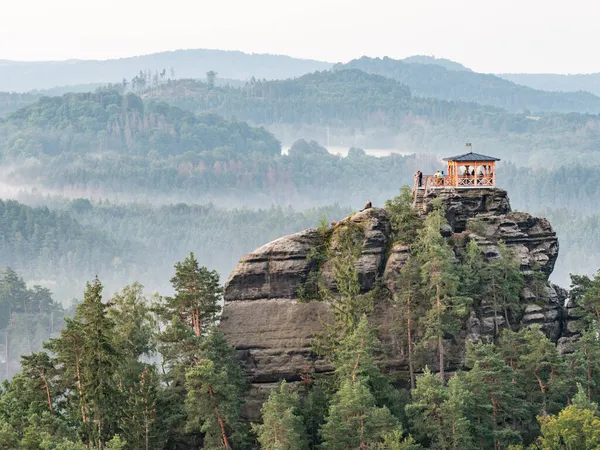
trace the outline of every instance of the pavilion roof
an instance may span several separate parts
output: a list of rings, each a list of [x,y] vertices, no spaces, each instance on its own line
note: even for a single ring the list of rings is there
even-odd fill
[[[480,161],[500,161],[500,159],[493,157],[480,154],[471,152],[460,155],[446,158],[442,160],[447,161],[469,162]]]

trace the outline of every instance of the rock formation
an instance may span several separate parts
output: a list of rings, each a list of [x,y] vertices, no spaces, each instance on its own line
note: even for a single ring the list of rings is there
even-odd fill
[[[253,386],[246,413],[251,418],[257,418],[258,409],[272,387],[283,378],[291,382],[300,380],[302,374],[309,370],[322,373],[330,371],[331,367],[327,361],[316,358],[311,350],[313,336],[323,331],[323,323],[331,320],[327,302],[301,302],[298,292],[315,269],[335,289],[331,268],[327,261],[317,267],[311,254],[324,244],[325,236],[314,228],[272,241],[245,256],[230,276],[225,287],[225,304],[220,327],[247,367]],[[432,199],[439,197],[444,205],[449,226],[443,233],[458,251],[467,238],[475,239],[488,259],[497,258],[501,241],[514,250],[520,259],[521,269],[527,278],[535,270],[541,270],[547,279],[554,267],[558,254],[558,240],[548,221],[525,213],[512,212],[506,191],[498,189],[444,189],[430,191],[415,207],[425,215],[431,210]],[[371,208],[351,216],[335,224],[329,231],[333,235],[353,222],[364,231],[361,254],[356,263],[361,290],[367,291],[373,288],[378,278],[388,287],[387,298],[378,299],[372,320],[380,325],[380,337],[388,349],[393,349],[393,333],[389,328],[390,307],[389,298],[396,294],[394,283],[408,256],[408,247],[391,242],[389,217],[385,209]],[[524,326],[538,324],[553,341],[568,337],[564,291],[545,281],[536,294],[527,286],[521,294],[523,315],[514,320]],[[492,308],[484,302],[476,308],[466,322],[458,339],[449,343],[447,361],[450,370],[460,365],[465,339],[484,340],[492,335],[494,328]],[[404,372],[407,365],[406,356],[399,348],[382,357],[388,370]],[[436,368],[433,359],[429,367]]]

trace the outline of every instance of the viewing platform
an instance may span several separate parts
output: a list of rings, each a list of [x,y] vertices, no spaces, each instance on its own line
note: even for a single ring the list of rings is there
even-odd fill
[[[496,185],[496,178],[495,163],[501,159],[471,152],[468,153],[444,159],[447,163],[447,173],[439,172],[434,175],[423,175],[415,177],[415,189],[435,189],[451,187],[458,188],[494,188]]]
[[[439,189],[492,189],[496,187],[496,168],[495,163],[501,159],[472,152],[444,159],[447,163],[447,172],[439,171],[433,175],[425,175],[418,172],[415,176],[413,194],[413,205],[417,206],[421,204],[423,198],[427,196],[428,192]]]

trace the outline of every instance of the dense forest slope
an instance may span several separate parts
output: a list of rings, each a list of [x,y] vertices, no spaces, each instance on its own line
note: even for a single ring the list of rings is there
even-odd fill
[[[389,58],[375,58],[363,57],[344,64],[336,64],[335,69],[357,69],[395,79],[411,88],[416,95],[454,101],[466,101],[503,108],[512,112],[565,112],[600,113],[600,97],[586,92],[547,92],[519,85],[494,75],[478,73],[462,70],[449,70],[436,64],[410,64],[406,62]]]
[[[93,83],[114,83],[140,71],[160,72],[166,69],[171,77],[204,78],[207,71],[216,71],[221,77],[242,80],[252,77],[272,79],[297,76],[317,70],[328,69],[332,64],[318,61],[299,59],[281,55],[257,54],[249,54],[238,51],[231,51],[200,49],[191,49],[157,53],[147,55],[101,61],[89,60],[48,61],[33,62],[0,61],[0,91],[13,91],[22,92],[38,89],[48,89],[58,86]]]
[[[22,108],[33,103],[39,99],[39,95],[31,93],[18,93],[0,92],[0,119],[4,117],[10,113]]]
[[[0,201],[0,267],[11,266],[30,282],[51,288],[59,302],[66,303],[81,293],[81,285],[96,275],[101,276],[110,292],[128,283],[139,281],[152,291],[168,289],[168,281],[161,278],[174,262],[192,250],[208,264],[223,274],[229,273],[241,255],[264,241],[314,225],[324,216],[334,219],[343,216],[350,209],[336,206],[299,212],[289,208],[241,209],[225,209],[210,205],[190,205],[182,204],[154,207],[148,204],[115,205],[108,202],[92,203],[86,199],[78,199],[62,205],[54,204],[51,211],[48,207],[30,207],[14,201]]]
[[[29,280],[50,287],[57,292],[63,301],[70,300],[75,292],[74,287],[83,283],[96,274],[103,274],[109,279],[117,273],[125,280],[141,248],[122,240],[112,239],[103,232],[91,227],[84,227],[65,212],[50,211],[47,207],[32,208],[13,201],[0,201],[0,267],[11,266]]]

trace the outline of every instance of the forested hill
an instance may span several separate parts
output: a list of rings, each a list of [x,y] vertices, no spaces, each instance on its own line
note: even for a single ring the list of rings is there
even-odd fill
[[[94,93],[68,94],[61,97],[43,97],[37,102],[13,113],[0,123],[0,151],[5,156],[55,156],[67,153],[84,155],[96,152],[108,154],[113,153],[141,156],[155,154],[161,157],[180,155],[190,152],[199,153],[213,151],[236,154],[259,152],[271,155],[279,154],[281,150],[279,142],[269,133],[262,129],[252,128],[245,123],[226,121],[214,115],[197,116],[167,105],[154,102],[144,102],[134,94],[123,94],[108,88]]]
[[[223,78],[245,80],[253,77],[271,79],[293,77],[317,70],[327,69],[331,67],[330,63],[312,60],[299,59],[281,55],[259,54],[249,54],[238,51],[232,51],[201,49],[190,49],[156,53],[147,55],[102,61],[90,60],[49,61],[35,62],[0,61],[0,91],[15,91],[22,92],[37,89],[47,89],[59,86],[77,84],[119,82],[130,74],[136,74],[141,70],[153,73],[166,69],[171,77],[203,78],[208,71],[215,71]]]
[[[395,79],[408,86],[416,95],[454,101],[468,101],[503,108],[512,112],[559,112],[564,113],[571,112],[600,113],[600,97],[586,92],[574,92],[570,93],[541,91],[528,87],[519,85],[494,75],[467,71],[449,70],[436,64],[414,64],[389,58],[375,58],[363,57],[344,64],[336,64],[335,69],[357,69]]]
[[[429,151],[446,154],[472,140],[485,144],[487,152],[503,157],[517,157],[525,164],[532,151],[544,152],[545,163],[566,153],[578,150],[577,159],[597,149],[600,119],[598,115],[576,114],[549,114],[539,117],[531,117],[527,114],[513,114],[499,108],[472,103],[426,98],[412,95],[411,90],[397,81],[380,75],[369,74],[355,69],[317,72],[294,79],[249,82],[242,89],[226,86],[212,86],[200,80],[176,80],[146,91],[144,97],[155,98],[194,112],[213,112],[232,118],[266,126],[287,143],[301,137],[324,141],[330,138],[333,145],[376,147],[392,147],[410,151]],[[420,67],[410,63],[409,67]]]

